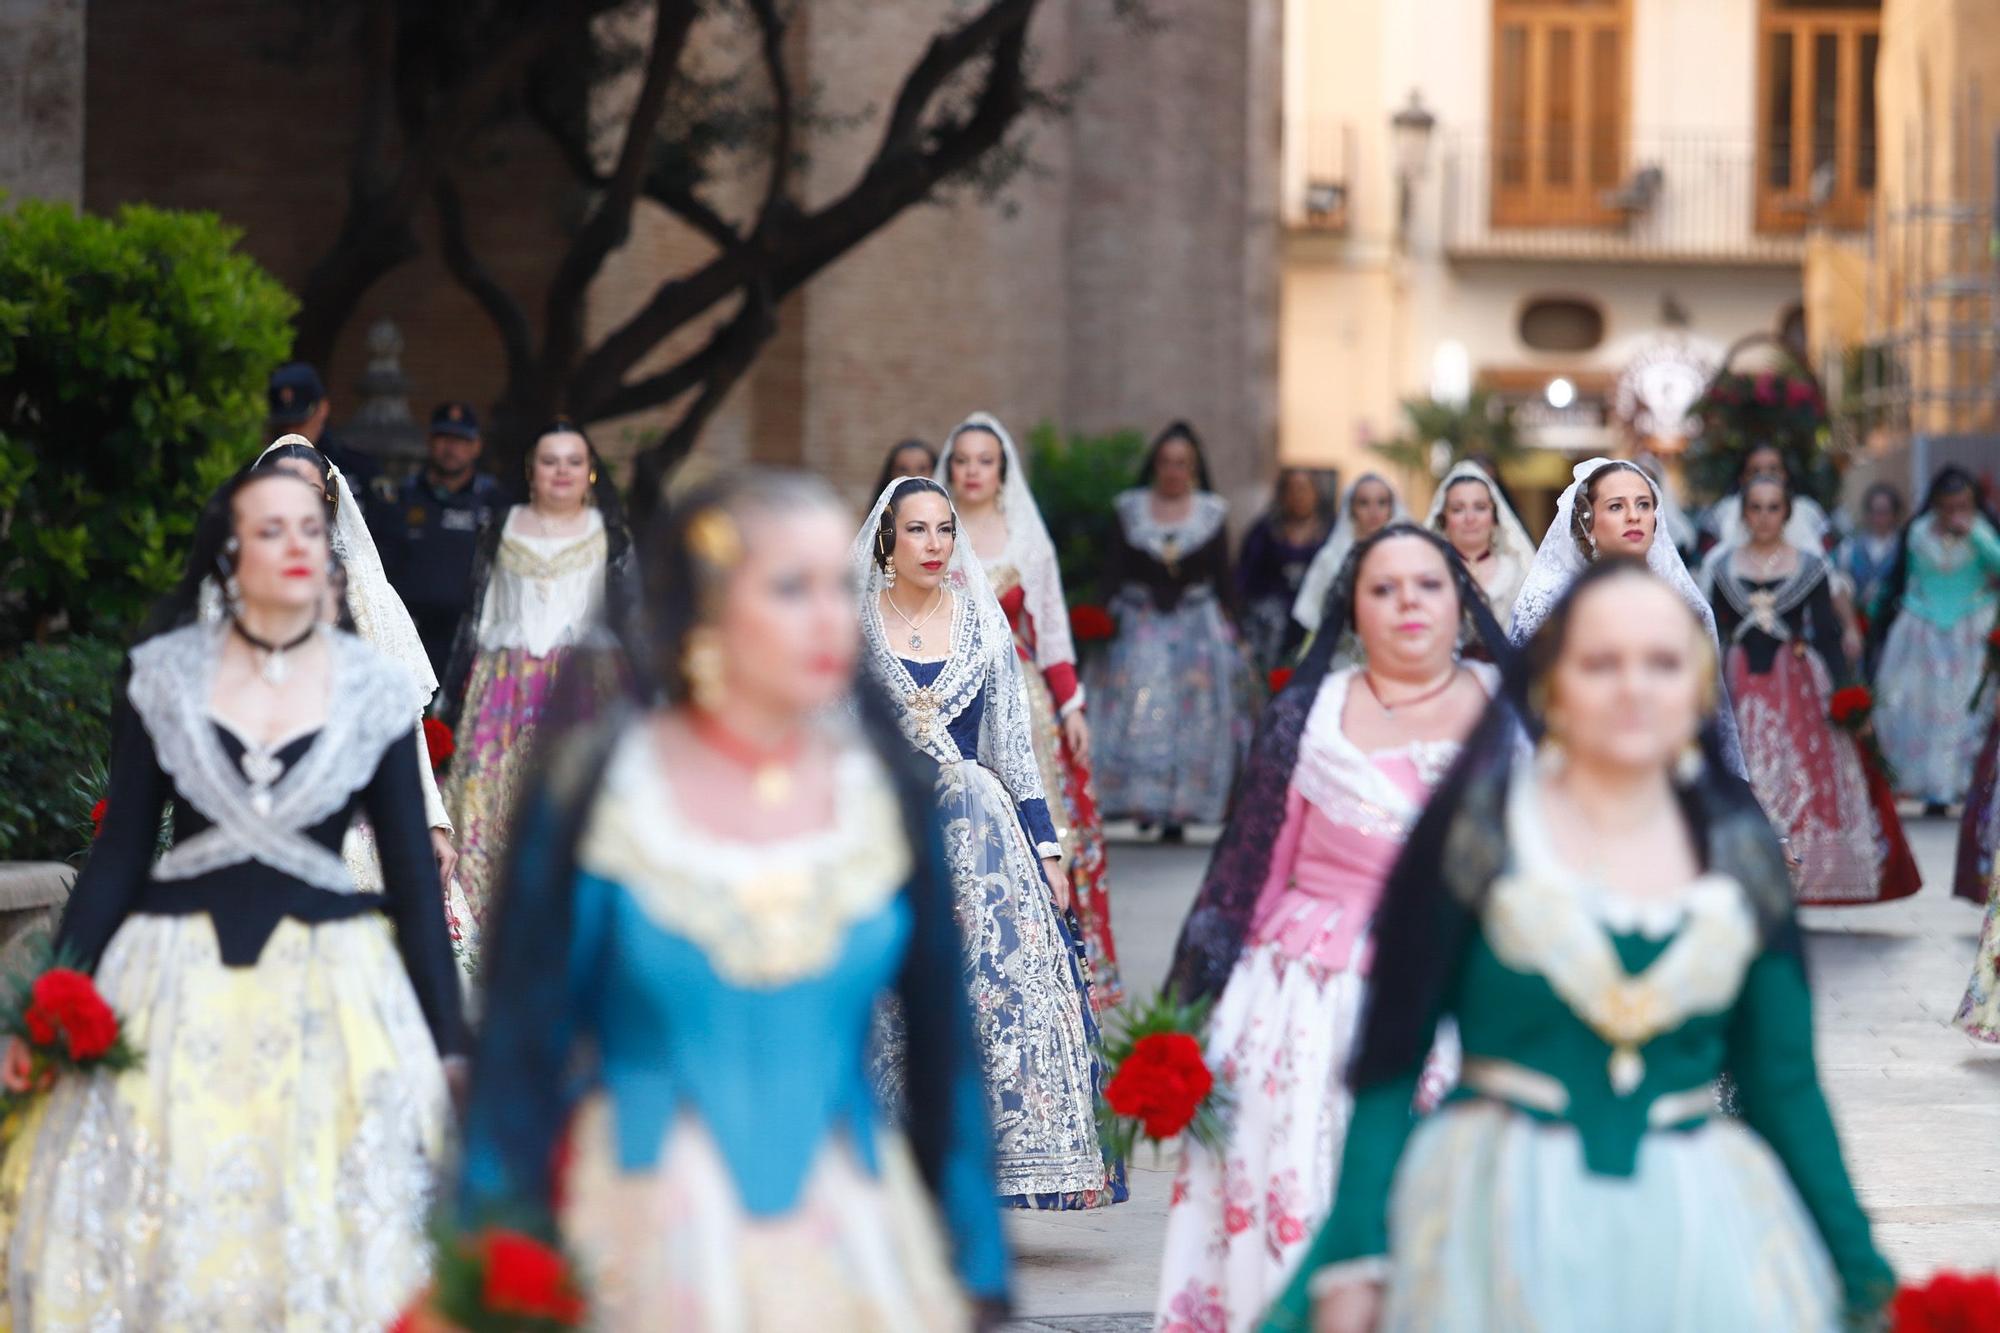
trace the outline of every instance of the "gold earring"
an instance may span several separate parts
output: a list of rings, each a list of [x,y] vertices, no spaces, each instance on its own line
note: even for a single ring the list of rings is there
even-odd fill
[[[885,560],[883,569],[884,575],[884,587],[893,588],[897,582],[897,573],[893,556],[889,556]]]
[[[1674,764],[1673,773],[1676,782],[1683,787],[1691,787],[1700,779],[1705,768],[1705,758],[1698,740],[1691,739],[1683,749]]]
[[[704,712],[713,712],[718,709],[726,692],[722,650],[713,630],[698,630],[690,634],[683,656],[682,667],[692,703]]]
[[[598,480],[598,472],[593,465],[588,474],[588,484],[595,486]]]

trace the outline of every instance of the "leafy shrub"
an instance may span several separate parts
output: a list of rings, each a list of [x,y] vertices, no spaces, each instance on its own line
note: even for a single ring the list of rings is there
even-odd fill
[[[1134,486],[1146,444],[1145,436],[1133,429],[1104,436],[1072,435],[1065,440],[1052,424],[1044,422],[1029,432],[1029,482],[1057,552],[1066,596],[1071,606],[1099,603],[1112,591],[1100,586],[1104,554],[1117,529],[1112,500],[1120,492]]]
[[[88,841],[89,805],[78,793],[78,777],[101,771],[110,749],[110,712],[124,650],[112,641],[77,638],[62,646],[28,645],[16,656],[0,661],[0,860],[64,860]]]
[[[127,206],[114,219],[76,214],[66,206],[27,200],[0,214],[0,649],[47,633],[62,612],[72,631],[122,636],[177,573],[200,503],[237,466],[255,455],[264,418],[266,377],[289,352],[294,301],[281,285],[236,246],[240,233],[212,216]]]

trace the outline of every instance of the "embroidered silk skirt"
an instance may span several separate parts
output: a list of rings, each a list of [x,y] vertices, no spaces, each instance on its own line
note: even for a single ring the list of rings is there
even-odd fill
[[[1057,1209],[1099,1206],[1124,1198],[1122,1184],[1108,1171],[1095,1123],[1100,1068],[1096,1036],[1077,951],[1058,913],[1013,802],[996,775],[973,761],[942,765],[937,782],[940,818],[967,961],[967,983],[984,1056],[989,1106],[996,1134],[995,1176],[1004,1205]]]
[[[443,796],[459,838],[458,876],[474,926],[484,924],[508,843],[508,826],[536,729],[571,649],[559,648],[542,658],[521,649],[480,650],[471,673],[461,716],[461,738]]]
[[[1753,788],[1770,822],[1790,839],[1790,854],[1800,862],[1793,872],[1797,901],[1803,905],[1874,903],[1916,893],[1921,881],[1886,782],[1868,764],[1855,738],[1826,720],[1832,684],[1819,656],[1781,647],[1767,673],[1751,672],[1746,651],[1735,645],[1727,657],[1727,683]]]
[[[1648,1134],[1629,1179],[1592,1174],[1573,1126],[1542,1123],[1505,1107],[1475,1102],[1449,1105],[1417,1127],[1397,1176],[1390,1207],[1391,1269],[1380,1333],[1768,1333],[1834,1333],[1841,1325],[1844,1302],[1832,1263],[1799,1197],[1769,1147],[1740,1123],[1720,1116],[1692,1131]]]
[[[1877,672],[1874,726],[1886,759],[1894,771],[1899,792],[1932,803],[1953,804],[1965,795],[1991,715],[1990,696],[1975,710],[1973,701],[1985,660],[1985,636],[1991,627],[1985,615],[1968,615],[1950,628],[1939,627],[1913,614],[1902,614],[1891,627]]]
[[[1953,895],[1982,905],[1987,901],[1996,848],[2000,846],[2000,719],[1988,724],[1986,737],[1976,761],[1962,812],[1956,852]]]
[[[794,1207],[774,1217],[747,1213],[717,1146],[699,1119],[685,1113],[674,1123],[655,1170],[633,1173],[619,1167],[608,1102],[587,1101],[575,1124],[562,1225],[587,1274],[593,1328],[602,1333],[647,1333],[664,1328],[699,1333],[785,1333],[806,1329],[838,1333],[947,1333],[969,1327],[969,1312],[947,1263],[942,1229],[903,1139],[892,1133],[877,1134],[878,1175],[868,1172],[844,1138],[825,1142]]]
[[[1164,823],[1218,823],[1225,817],[1235,778],[1249,746],[1255,691],[1247,658],[1214,596],[1198,589],[1189,593],[1173,611],[1161,611],[1149,602],[1127,597],[1117,603],[1118,633],[1093,672],[1089,690],[1095,709],[1093,750],[1099,807],[1105,817]]]
[[[426,1216],[444,1143],[448,1100],[441,1064],[386,919],[374,915],[315,925],[283,920],[252,967],[224,967],[208,916],[132,916],[113,937],[95,977],[143,1058],[137,1070],[61,1081],[42,1103],[37,1125],[9,1146],[7,1185],[19,1185],[7,1248],[8,1303],[14,1331],[140,1329],[155,1333],[372,1333],[391,1321],[427,1279]]]

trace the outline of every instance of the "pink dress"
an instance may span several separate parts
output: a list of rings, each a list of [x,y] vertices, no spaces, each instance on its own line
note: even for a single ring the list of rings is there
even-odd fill
[[[1307,721],[1281,827],[1248,939],[1210,1020],[1206,1046],[1210,1061],[1233,1090],[1229,1145],[1220,1157],[1188,1139],[1170,1207],[1156,1326],[1165,1333],[1221,1333],[1254,1328],[1283,1287],[1330,1209],[1337,1169],[1353,1105],[1344,1077],[1362,1010],[1372,946],[1370,931],[1382,886],[1422,805],[1460,749],[1456,741],[1425,742],[1364,754],[1339,731],[1351,670],[1328,677]],[[1442,1083],[1450,1074],[1435,1067],[1426,1080]]]

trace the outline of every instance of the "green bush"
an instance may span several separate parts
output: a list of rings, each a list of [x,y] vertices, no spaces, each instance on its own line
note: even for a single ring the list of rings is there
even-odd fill
[[[255,260],[235,250],[240,233],[212,216],[127,206],[115,219],[78,215],[66,206],[26,200],[0,215],[0,649],[46,635],[66,613],[71,631],[125,637],[150,601],[174,581],[201,501],[260,444],[266,377],[289,352],[294,300]]]
[[[1103,436],[1071,435],[1066,441],[1052,424],[1044,422],[1030,432],[1028,443],[1030,485],[1057,551],[1065,592],[1070,605],[1101,604],[1111,591],[1100,586],[1105,551],[1116,532],[1116,520],[1111,500],[1120,492],[1134,486],[1146,445],[1145,437],[1134,429]]]
[[[0,860],[65,860],[88,842],[90,803],[79,796],[78,780],[102,770],[110,748],[110,711],[124,650],[113,642],[77,638],[62,646],[28,645],[16,656],[0,661]]]

